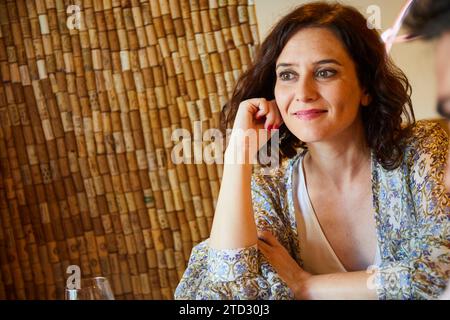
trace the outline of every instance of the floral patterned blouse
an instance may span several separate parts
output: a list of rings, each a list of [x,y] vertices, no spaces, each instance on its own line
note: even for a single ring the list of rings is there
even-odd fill
[[[450,277],[450,206],[449,197],[442,182],[448,145],[448,138],[444,130],[434,123],[426,121],[418,121],[413,128],[412,135],[407,139],[402,164],[397,168],[388,172],[372,155],[372,190],[378,242],[381,253],[381,262],[372,282],[375,286],[379,299],[433,299],[443,292],[447,281]],[[293,293],[255,246],[238,249],[214,249],[209,247],[207,239],[193,248],[188,266],[175,292],[175,299],[293,299]],[[258,229],[271,231],[285,247],[296,261],[302,266],[293,201],[292,178],[295,163],[300,154],[295,157],[287,160],[270,175],[254,172],[252,176],[252,198],[256,224]]]

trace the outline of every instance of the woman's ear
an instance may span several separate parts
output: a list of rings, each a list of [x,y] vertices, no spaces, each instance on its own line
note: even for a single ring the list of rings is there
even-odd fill
[[[372,100],[370,94],[365,90],[364,89],[363,94],[361,98],[361,105],[364,106],[368,106],[371,102]]]

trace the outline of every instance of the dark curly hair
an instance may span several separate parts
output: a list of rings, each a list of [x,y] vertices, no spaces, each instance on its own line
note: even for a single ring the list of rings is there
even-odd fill
[[[415,121],[410,99],[411,87],[404,73],[392,63],[385,50],[384,44],[376,30],[369,28],[364,16],[352,7],[335,3],[315,2],[298,7],[279,21],[273,28],[261,45],[252,64],[240,78],[235,88],[230,101],[223,107],[221,115],[221,130],[232,128],[239,104],[243,101],[252,98],[264,98],[268,100],[274,100],[274,90],[276,79],[275,65],[277,59],[290,38],[300,30],[309,27],[320,27],[329,29],[341,40],[355,64],[359,83],[370,94],[371,100],[369,107],[361,108],[361,113],[367,144],[374,152],[377,159],[385,169],[391,170],[399,166],[403,153],[402,139],[409,134],[410,128]],[[300,147],[306,148],[306,144],[301,141],[288,130],[286,126],[282,125],[279,132],[280,136],[280,160],[287,157],[291,158],[297,154]]]

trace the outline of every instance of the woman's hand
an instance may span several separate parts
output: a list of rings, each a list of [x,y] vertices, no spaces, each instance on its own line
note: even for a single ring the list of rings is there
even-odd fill
[[[254,157],[258,151],[271,137],[273,130],[277,130],[282,125],[283,121],[277,106],[275,100],[268,101],[264,98],[252,98],[244,101],[240,103],[233,126],[230,142],[233,147],[237,147],[237,150],[244,150],[249,153],[250,157]],[[259,130],[267,130],[269,134],[260,137]],[[253,136],[253,138],[247,139],[246,136],[249,137]]]
[[[288,252],[269,231],[258,232],[258,247],[271,265],[272,265],[282,279],[289,287],[293,292],[296,299],[301,299],[303,296],[303,291],[304,283],[312,276],[308,272],[304,271],[290,255]]]

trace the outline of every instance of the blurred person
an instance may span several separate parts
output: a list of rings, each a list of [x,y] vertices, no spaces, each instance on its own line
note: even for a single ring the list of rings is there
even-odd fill
[[[413,2],[405,21],[405,24],[410,32],[412,37],[420,37],[429,40],[436,39],[435,57],[438,95],[438,102],[437,111],[441,116],[450,121],[450,1],[446,0],[417,0]],[[450,151],[449,153],[445,178],[445,185],[450,193]],[[446,290],[440,298],[450,300],[450,281]],[[449,267],[446,272],[450,273]],[[449,266],[450,266],[450,261],[447,259]]]

